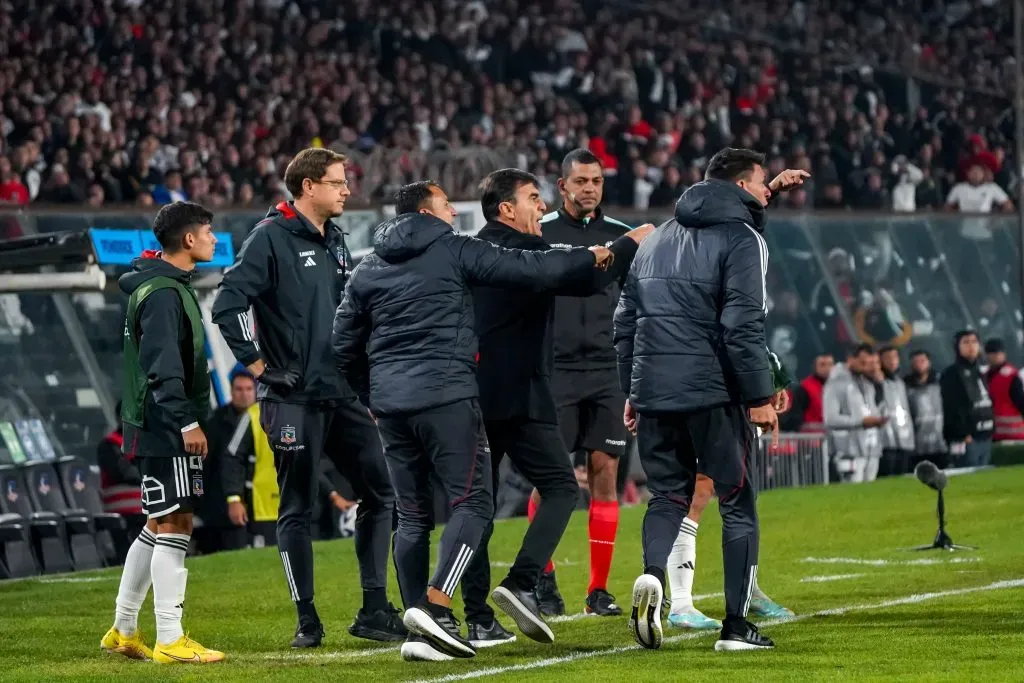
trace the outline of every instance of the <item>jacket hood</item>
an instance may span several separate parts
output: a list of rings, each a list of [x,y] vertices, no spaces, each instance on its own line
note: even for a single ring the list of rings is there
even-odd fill
[[[728,223],[742,222],[750,225],[760,232],[764,228],[765,210],[755,198],[736,184],[725,181],[712,179],[697,183],[684,192],[676,204],[675,217],[679,225],[690,228],[703,228]]]
[[[452,226],[436,217],[419,213],[407,213],[384,221],[375,228],[373,243],[374,252],[387,263],[399,263],[410,259],[424,252],[436,241],[444,236],[455,232]]]
[[[133,260],[130,266],[130,270],[119,278],[118,282],[120,288],[125,294],[130,295],[140,286],[151,279],[162,276],[174,279],[184,284],[190,284],[194,271],[184,271],[174,266],[161,258],[163,252],[150,250],[145,250],[141,256]]]

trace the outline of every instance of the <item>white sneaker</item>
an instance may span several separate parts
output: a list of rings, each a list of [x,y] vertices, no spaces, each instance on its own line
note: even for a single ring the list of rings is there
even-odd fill
[[[411,633],[401,647],[401,655],[404,661],[432,661],[436,662],[453,661],[455,658],[436,649],[426,639]]]
[[[661,646],[663,638],[661,619],[661,612],[664,596],[662,584],[655,576],[643,574],[635,581],[632,593],[633,597],[632,610],[628,625],[636,641],[646,649],[657,649]]]

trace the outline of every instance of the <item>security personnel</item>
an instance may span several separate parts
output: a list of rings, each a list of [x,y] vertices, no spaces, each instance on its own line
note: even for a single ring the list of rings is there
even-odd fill
[[[221,476],[228,514],[232,524],[251,533],[253,548],[276,544],[276,527],[280,494],[274,463],[274,454],[267,436],[260,423],[260,410],[258,404],[253,404],[243,413],[221,458]]]
[[[986,375],[986,381],[992,402],[994,415],[994,426],[993,441],[1015,441],[1024,440],[1024,386],[1018,368],[1007,362],[1004,341],[996,338],[988,340],[985,344],[985,350],[989,366]]]

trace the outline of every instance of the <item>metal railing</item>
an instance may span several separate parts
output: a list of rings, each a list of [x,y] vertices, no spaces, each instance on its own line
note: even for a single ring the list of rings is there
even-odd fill
[[[829,453],[826,435],[782,433],[778,445],[772,446],[770,434],[759,436],[759,446],[751,475],[757,490],[761,491],[773,489],[829,484]]]

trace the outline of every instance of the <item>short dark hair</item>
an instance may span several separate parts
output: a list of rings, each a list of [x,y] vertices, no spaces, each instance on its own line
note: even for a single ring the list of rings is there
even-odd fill
[[[429,200],[433,187],[437,187],[437,184],[430,180],[426,180],[404,185],[397,190],[394,197],[396,214],[414,213],[419,211],[423,206],[425,202]]]
[[[488,221],[496,220],[500,216],[499,207],[501,203],[514,201],[516,192],[524,185],[533,184],[539,188],[539,180],[535,175],[515,168],[507,168],[493,171],[481,182],[481,205],[484,218]]]
[[[251,381],[255,384],[256,380],[255,377],[247,370],[243,369],[239,369],[234,372],[230,375],[230,384],[233,386],[236,380],[241,379],[245,379]]]
[[[897,348],[891,345],[885,345],[878,350],[879,356],[888,352],[894,351],[898,352]]]
[[[858,356],[865,353],[870,355],[874,355],[876,353],[874,348],[871,344],[867,343],[858,343],[854,348],[854,353],[851,355]]]
[[[746,179],[756,166],[763,166],[766,158],[764,154],[750,149],[727,147],[716,153],[711,159],[705,173],[705,179],[714,179],[735,182],[741,179]]]
[[[183,201],[179,201],[163,206],[158,212],[153,223],[153,232],[162,249],[168,253],[176,253],[182,249],[182,240],[185,234],[212,222],[213,213],[204,207],[196,203]]]
[[[924,356],[930,360],[930,355],[928,351],[922,349],[918,349],[911,352],[909,357],[912,359],[918,356]]]
[[[328,167],[338,163],[343,163],[348,159],[345,155],[326,148],[306,148],[295,155],[286,168],[284,176],[285,187],[294,198],[302,196],[303,181],[307,178],[318,182],[325,174]]]
[[[561,178],[568,179],[574,163],[584,165],[597,164],[603,168],[600,160],[591,150],[584,148],[576,148],[568,153],[564,158],[561,165]]]

